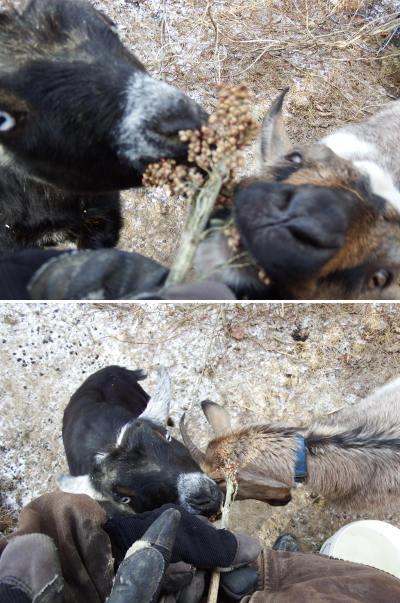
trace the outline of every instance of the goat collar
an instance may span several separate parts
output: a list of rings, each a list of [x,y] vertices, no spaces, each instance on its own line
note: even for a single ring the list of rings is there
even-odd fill
[[[294,478],[295,483],[303,483],[307,474],[307,470],[306,449],[304,440],[303,436],[298,434],[296,437],[295,459]]]

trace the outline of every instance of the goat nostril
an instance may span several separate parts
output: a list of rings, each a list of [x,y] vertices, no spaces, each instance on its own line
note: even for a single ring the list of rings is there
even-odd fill
[[[388,286],[392,282],[393,277],[391,273],[383,269],[382,269],[373,274],[370,280],[370,287],[377,289],[382,289]]]

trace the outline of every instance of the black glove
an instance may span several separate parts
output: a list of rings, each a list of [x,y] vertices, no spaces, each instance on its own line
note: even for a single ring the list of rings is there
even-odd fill
[[[136,541],[126,552],[125,558],[118,569],[110,596],[106,603],[154,603],[158,600],[165,571],[169,564],[170,557],[180,519],[180,512],[174,509],[168,509],[153,523],[140,540]]]
[[[170,271],[153,260],[134,252],[126,252],[115,249],[101,249],[69,252],[51,260],[41,267],[32,278],[27,288],[32,299],[52,300],[57,299],[75,300],[94,299],[129,299],[143,291],[158,290],[163,284]]]
[[[182,514],[171,556],[171,565],[164,578],[163,591],[167,593],[175,593],[168,598],[174,597],[178,603],[197,603],[208,581],[208,576],[204,569],[208,568],[224,572],[221,578],[221,586],[233,598],[241,598],[246,594],[253,591],[257,584],[257,573],[247,565],[257,558],[261,550],[261,545],[252,537],[233,533],[225,530],[216,529],[210,522],[206,522],[177,505],[168,504],[156,510],[127,517],[118,517],[107,520],[103,527],[109,536],[112,544],[112,553],[117,565],[121,562],[132,543],[141,539],[146,530],[166,509],[177,509]],[[193,567],[198,568],[195,572]]]
[[[56,250],[28,249],[24,251],[11,254],[0,254],[0,300],[32,300],[29,294],[27,288],[28,283],[41,266],[53,258],[58,257],[65,254],[65,251]]]

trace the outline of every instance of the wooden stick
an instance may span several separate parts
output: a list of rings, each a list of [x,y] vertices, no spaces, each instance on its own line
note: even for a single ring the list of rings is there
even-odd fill
[[[183,282],[191,266],[196,249],[200,242],[201,236],[205,228],[216,200],[223,184],[229,179],[230,170],[225,164],[223,159],[217,166],[213,168],[208,179],[188,208],[188,214],[182,235],[179,249],[165,284],[166,287]]]
[[[221,528],[228,529],[229,517],[230,510],[237,492],[237,488],[233,481],[229,476],[225,476],[226,482],[226,493],[225,500],[222,506]],[[220,572],[212,571],[210,585],[208,594],[207,603],[216,603],[218,595],[220,576]]]

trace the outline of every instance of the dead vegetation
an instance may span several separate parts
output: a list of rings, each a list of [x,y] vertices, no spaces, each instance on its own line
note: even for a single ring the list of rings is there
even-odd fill
[[[225,0],[92,0],[96,8],[104,11],[117,25],[123,40],[154,76],[179,87],[212,113],[217,101],[216,84],[220,82],[236,86],[244,80],[255,95],[252,104],[253,118],[261,120],[271,102],[284,87],[291,86],[285,109],[285,119],[291,139],[299,144],[314,141],[347,122],[363,120],[400,93],[399,0]],[[125,225],[119,248],[143,253],[169,267],[173,263],[186,217],[186,203],[182,197],[169,197],[165,186],[151,190],[129,191],[122,194]],[[255,147],[245,155],[245,165],[239,173],[246,176],[257,168],[254,154]]]
[[[95,0],[95,5],[104,10],[119,24],[122,37],[154,75],[180,88],[199,102],[210,112],[214,110],[217,100],[215,84],[222,82],[234,86],[244,81],[255,94],[252,104],[253,116],[260,121],[271,102],[284,87],[291,86],[284,114],[291,139],[300,144],[318,139],[344,123],[363,120],[400,93],[399,47],[400,2],[349,0],[326,1],[318,0],[237,0],[231,1],[201,0],[186,2],[173,0],[144,0],[139,2]],[[165,265],[171,266],[185,219],[185,203],[182,198],[168,197],[166,187],[152,190],[125,193],[126,225],[120,247],[149,255]],[[246,154],[246,163],[240,174],[248,174],[255,169],[254,149]]]

